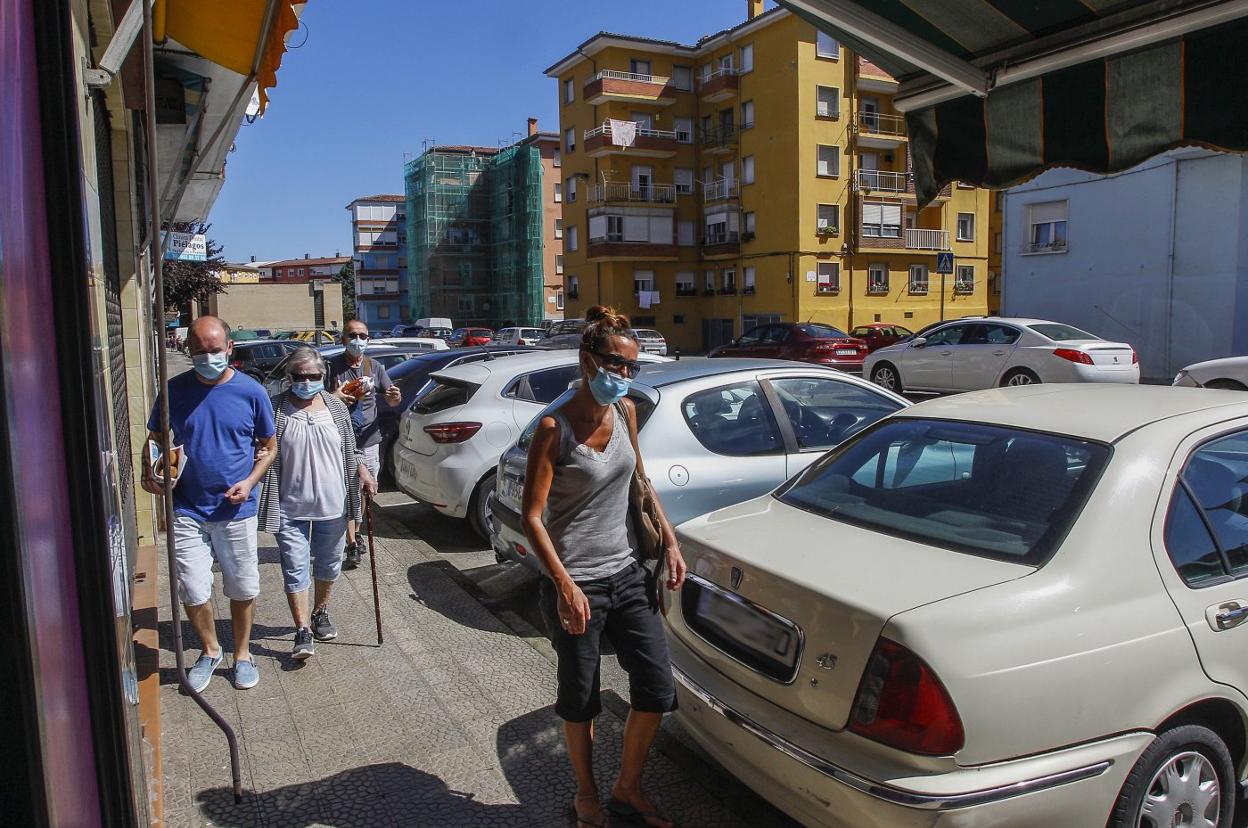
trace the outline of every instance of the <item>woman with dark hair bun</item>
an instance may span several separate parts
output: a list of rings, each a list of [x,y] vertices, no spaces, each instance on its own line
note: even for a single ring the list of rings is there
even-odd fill
[[[629,492],[635,469],[645,473],[638,447],[636,410],[626,391],[640,370],[637,341],[626,316],[604,306],[589,308],[580,349],[581,386],[570,399],[540,420],[529,454],[522,509],[525,533],[550,577],[542,582],[540,602],[558,658],[557,714],[563,719],[569,757],[578,784],[573,810],[578,826],[600,826],[605,824],[592,766],[593,720],[600,710],[600,640],[605,632],[629,676],[631,708],[625,728],[621,767],[606,807],[614,817],[661,828],[675,825],[660,814],[640,789],[645,761],[663,715],[676,707],[674,679],[651,574],[641,564],[629,522]],[[666,588],[679,589],[687,571],[672,527],[660,507]]]

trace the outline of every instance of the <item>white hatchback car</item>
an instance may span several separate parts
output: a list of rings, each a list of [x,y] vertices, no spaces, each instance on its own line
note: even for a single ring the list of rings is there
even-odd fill
[[[1136,353],[1128,343],[1106,341],[1069,325],[1037,319],[993,317],[952,322],[872,352],[863,363],[863,376],[890,390],[954,392],[1039,383],[1101,382],[1106,383],[1139,383],[1140,372]]]
[[[529,353],[471,363],[434,373],[402,417],[392,457],[396,483],[405,493],[451,517],[467,518],[475,532],[488,541],[486,503],[495,486],[495,470],[501,454],[541,410],[565,391],[579,373],[579,351],[562,350]],[[662,358],[643,354],[638,358],[645,362],[667,361]]]
[[[1174,378],[1173,385],[1177,386],[1200,387],[1216,389],[1243,391],[1248,390],[1248,356],[1236,356],[1205,361],[1186,366]]]
[[[684,726],[711,755],[778,807],[808,825],[877,828],[920,826],[1230,828],[1248,758],[1248,404],[1241,393],[1148,386],[1101,385],[997,389],[907,407],[859,433],[771,494],[697,518],[677,528],[691,576],[665,609]]]

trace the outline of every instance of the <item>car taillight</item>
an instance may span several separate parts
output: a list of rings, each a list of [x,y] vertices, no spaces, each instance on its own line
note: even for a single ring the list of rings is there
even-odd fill
[[[1055,356],[1076,363],[1090,365],[1094,364],[1091,356],[1084,352],[1075,349],[1059,348],[1053,352]]]
[[[910,650],[886,638],[879,638],[857,691],[848,729],[862,736],[906,752],[928,755],[945,755],[957,752],[964,744],[964,732],[957,710],[947,692],[930,667]]]
[[[244,364],[242,359],[235,359],[230,362],[230,366],[234,368],[241,368]]]
[[[1132,364],[1138,364],[1138,355],[1133,348],[1132,353],[1132,361],[1131,359]]]
[[[479,422],[450,422],[425,426],[423,430],[436,442],[440,444],[451,444],[464,442],[477,433],[483,425]]]

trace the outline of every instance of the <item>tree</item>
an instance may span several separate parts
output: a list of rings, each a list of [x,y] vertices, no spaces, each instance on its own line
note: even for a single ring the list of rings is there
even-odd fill
[[[355,274],[353,261],[348,261],[340,270],[333,280],[341,285],[344,326],[346,320],[357,318],[357,312],[355,296]]]
[[[164,295],[166,310],[179,310],[193,301],[205,302],[213,295],[226,292],[226,287],[221,283],[219,272],[224,268],[223,247],[209,236],[206,240],[206,260],[200,261],[164,260],[163,265]],[[206,235],[212,225],[199,222],[176,222],[165,226],[166,230],[175,232]]]

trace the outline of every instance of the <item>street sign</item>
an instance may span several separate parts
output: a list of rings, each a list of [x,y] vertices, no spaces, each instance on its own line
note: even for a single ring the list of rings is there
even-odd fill
[[[937,265],[936,272],[943,274],[950,274],[954,272],[954,256],[952,252],[941,252],[937,254]]]

